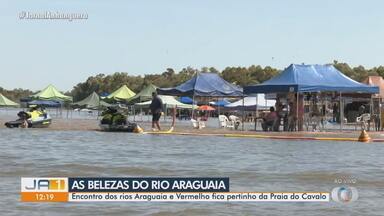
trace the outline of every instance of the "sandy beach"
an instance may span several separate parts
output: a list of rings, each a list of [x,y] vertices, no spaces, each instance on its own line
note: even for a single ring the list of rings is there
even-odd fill
[[[214,127],[208,127],[201,129],[193,129],[187,120],[181,122],[177,122],[173,132],[177,135],[184,135],[182,134],[190,135],[205,136],[210,135],[214,136],[235,135],[256,135],[276,137],[311,137],[348,138],[358,138],[361,132],[360,130],[355,131],[351,130],[346,130],[342,131],[336,130],[320,132],[301,131],[299,132],[268,132],[248,130],[241,131],[241,129],[237,130]],[[53,120],[49,128],[39,129],[40,130],[65,131],[101,131],[98,125],[100,120],[92,119],[74,119],[58,118]],[[151,123],[147,121],[138,121],[137,123],[147,132],[151,132]],[[370,138],[379,140],[383,139],[382,132],[369,131]],[[0,128],[5,128],[4,123],[7,121],[13,120],[12,117],[4,117],[0,119]],[[161,124],[165,131],[171,127],[171,122],[164,122]]]

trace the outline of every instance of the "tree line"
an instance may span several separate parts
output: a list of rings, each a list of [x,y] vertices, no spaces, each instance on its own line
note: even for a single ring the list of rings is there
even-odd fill
[[[133,76],[123,72],[117,72],[111,75],[99,74],[98,75],[89,77],[85,82],[79,83],[74,87],[70,93],[73,97],[74,101],[83,99],[94,91],[100,94],[105,92],[110,93],[112,92],[122,85],[126,84],[131,90],[137,93],[147,85],[150,83],[159,87],[171,87],[176,86],[190,79],[197,72],[208,72],[217,73],[229,82],[241,86],[243,86],[262,82],[278,74],[279,70],[269,67],[270,66],[264,67],[253,65],[249,67],[227,67],[221,72],[213,67],[204,67],[199,70],[191,67],[184,68],[178,72],[171,68],[168,68],[160,74],[149,74],[142,76]]]
[[[217,73],[229,82],[238,85],[242,87],[248,85],[261,83],[275,76],[281,72],[281,70],[269,66],[263,67],[259,65],[252,65],[248,67],[227,67],[221,71],[220,71],[213,67],[204,67],[200,69],[189,67],[184,68],[180,71],[176,72],[173,68],[168,68],[163,72],[159,74],[131,75],[125,72],[116,72],[110,75],[100,74],[88,77],[84,82],[81,82],[74,86],[72,90],[65,93],[72,96],[75,102],[76,101],[83,99],[94,91],[99,94],[112,92],[121,86],[125,84],[133,91],[137,93],[147,85],[150,83],[160,87],[170,87],[178,85],[190,79],[197,71]],[[369,76],[376,75],[384,77],[384,66],[380,66],[368,69],[362,66],[352,67],[345,63],[334,61],[333,64],[336,68],[349,77],[357,81],[361,82]],[[0,93],[1,93],[12,100],[17,101],[21,98],[27,97],[35,92],[25,89],[6,90],[0,87]]]
[[[33,94],[34,92],[31,91],[27,89],[17,88],[16,88],[12,90],[7,90],[1,87],[0,88],[0,93],[2,94],[8,98],[16,102],[17,102],[22,98],[24,98]]]

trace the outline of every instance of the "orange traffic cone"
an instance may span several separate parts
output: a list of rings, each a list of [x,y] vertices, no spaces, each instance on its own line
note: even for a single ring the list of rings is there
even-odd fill
[[[133,132],[136,133],[143,133],[143,129],[139,126],[138,125],[134,128]]]
[[[363,129],[358,139],[359,142],[369,142],[371,139],[367,132],[365,132],[367,131]]]

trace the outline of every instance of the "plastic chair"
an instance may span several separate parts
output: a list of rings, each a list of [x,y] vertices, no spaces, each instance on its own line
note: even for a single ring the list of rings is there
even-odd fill
[[[194,120],[196,119],[191,119],[192,124],[194,129],[200,129],[205,128],[205,123],[200,121]]]
[[[241,123],[240,118],[234,115],[230,115],[229,118],[230,125],[237,130]]]
[[[220,127],[227,127],[227,124],[229,120],[228,119],[225,115],[219,115],[219,119]]]
[[[366,129],[367,127],[368,121],[372,120],[371,119],[371,115],[369,113],[365,113],[360,116],[356,118],[356,123],[361,123],[361,127],[362,129]]]

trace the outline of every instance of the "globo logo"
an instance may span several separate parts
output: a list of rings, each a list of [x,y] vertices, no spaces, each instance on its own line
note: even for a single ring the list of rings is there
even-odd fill
[[[337,187],[332,190],[331,196],[334,201],[341,203],[348,203],[356,201],[358,198],[358,192],[356,188],[347,186],[343,186],[341,187]]]

